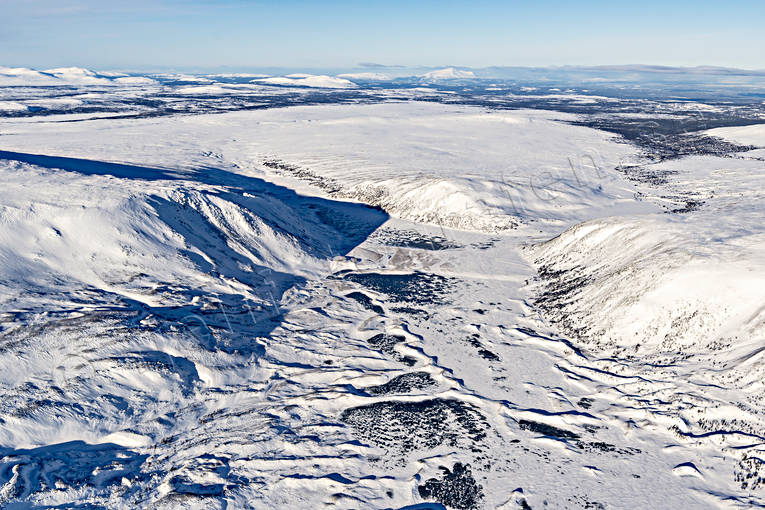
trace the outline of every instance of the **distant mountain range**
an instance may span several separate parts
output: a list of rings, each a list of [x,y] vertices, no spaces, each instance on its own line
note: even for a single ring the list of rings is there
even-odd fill
[[[224,75],[221,70],[187,74],[178,72],[129,72],[98,71],[77,67],[68,67],[40,70],[23,67],[0,67],[0,86],[56,86],[61,85],[84,86],[112,86],[157,85],[161,82],[178,81],[213,83],[222,79],[235,79],[241,83],[248,82],[259,85],[308,87],[313,88],[354,88],[356,82],[407,80],[430,82],[440,81],[505,79],[534,81],[539,80],[616,83],[637,82],[678,83],[691,82],[712,84],[719,80],[733,79],[738,84],[764,86],[765,70],[750,70],[712,66],[680,67],[652,65],[559,66],[543,67],[496,66],[481,68],[451,66],[440,68],[431,67],[375,66],[375,72],[369,72],[370,64],[360,64],[356,68],[299,70],[295,69],[250,68],[244,73],[227,69]]]

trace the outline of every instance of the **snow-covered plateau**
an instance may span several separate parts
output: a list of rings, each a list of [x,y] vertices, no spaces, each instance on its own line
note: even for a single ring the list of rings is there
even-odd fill
[[[381,73],[306,74],[132,75],[72,69],[0,69],[0,508],[380,508],[521,509],[748,508],[765,506],[765,129],[765,105],[753,99],[660,100],[613,90],[487,81],[453,68],[389,82]]]

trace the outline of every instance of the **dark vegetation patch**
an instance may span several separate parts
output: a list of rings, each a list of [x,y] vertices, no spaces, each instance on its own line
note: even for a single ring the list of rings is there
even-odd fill
[[[412,367],[417,363],[416,359],[410,356],[404,356],[399,358],[399,362],[400,361],[408,366]]]
[[[615,168],[619,171],[630,181],[649,184],[655,186],[667,185],[670,181],[670,177],[678,174],[677,170],[661,169],[649,169],[644,166],[638,165],[622,165]]]
[[[527,502],[525,498],[523,498],[518,501],[519,505],[522,510],[532,510],[532,508]]]
[[[541,261],[535,261],[538,266],[538,275],[541,287],[537,295],[533,300],[534,304],[539,307],[547,319],[563,331],[570,337],[574,339],[583,340],[587,338],[587,330],[576,323],[576,315],[563,311],[573,303],[579,290],[592,281],[592,277],[586,276],[584,268],[576,266],[563,270],[557,270],[548,265],[539,265]]]
[[[401,394],[408,393],[416,389],[422,389],[435,386],[436,382],[427,372],[412,372],[397,376],[386,383],[379,385],[371,386],[364,388],[364,392],[374,395]]]
[[[444,236],[440,235],[430,235],[424,234],[411,230],[383,230],[378,232],[373,236],[384,244],[390,246],[421,249],[437,251],[451,249],[461,248],[462,245],[449,240]]]
[[[387,354],[391,354],[395,353],[394,346],[399,343],[404,342],[406,338],[400,335],[393,335],[382,333],[375,335],[367,340],[367,341],[371,346],[380,351]]]
[[[500,360],[499,356],[494,353],[493,352],[486,349],[478,349],[478,354],[483,358],[489,361],[500,361]]]
[[[418,272],[403,274],[377,273],[351,273],[344,274],[345,279],[355,282],[374,291],[388,295],[393,300],[399,302],[407,302],[419,304],[443,304],[446,300],[446,296],[453,284],[454,279],[434,274]]]
[[[364,308],[380,315],[384,314],[383,308],[378,305],[374,304],[371,298],[365,294],[358,292],[353,292],[344,296],[347,298],[350,298],[360,303]]]
[[[385,401],[347,409],[342,412],[340,419],[352,428],[355,434],[377,446],[385,449],[390,453],[397,453],[403,456],[415,451],[435,448],[442,445],[453,447],[467,447],[476,452],[481,451],[481,444],[487,433],[489,426],[484,416],[472,405],[453,399],[436,398],[418,402]]]
[[[396,313],[403,313],[426,319],[430,316],[428,312],[424,310],[416,308],[404,306],[399,307],[394,307],[390,308],[390,311]]]
[[[471,472],[470,466],[458,462],[454,464],[451,470],[446,467],[439,467],[443,471],[441,478],[430,478],[417,488],[420,497],[426,500],[439,502],[448,507],[463,510],[478,509],[483,497],[482,487],[476,481]]]
[[[580,435],[570,431],[562,429],[546,424],[523,419],[518,422],[521,429],[530,431],[544,436],[548,436],[563,439],[579,439]]]
[[[285,175],[297,178],[305,181],[314,186],[326,191],[331,195],[339,193],[343,187],[335,180],[330,178],[321,176],[305,168],[274,158],[265,160],[262,164],[268,168],[275,171],[278,175]]]
[[[621,455],[633,455],[641,452],[641,450],[632,447],[620,448],[612,444],[603,442],[587,442],[581,441],[578,445],[579,448],[586,451],[591,452],[617,453]]]
[[[400,335],[393,335],[382,333],[375,335],[367,340],[370,346],[381,352],[390,356],[402,363],[408,366],[414,366],[417,362],[416,358],[398,353],[395,349],[396,344],[404,342],[406,338]]]
[[[565,440],[572,440],[577,447],[583,451],[596,453],[600,452],[605,453],[616,453],[620,455],[632,455],[640,453],[640,449],[629,447],[622,448],[606,442],[598,441],[589,442],[580,439],[580,434],[550,425],[529,420],[521,420],[518,422],[521,429],[530,431],[548,437],[552,437]]]
[[[569,498],[568,501],[573,504],[569,507],[571,508],[576,507],[585,509],[586,510],[607,510],[604,504],[589,499],[585,496],[576,496],[573,498]]]
[[[548,284],[540,295],[536,298],[535,303],[543,307],[557,307],[572,303],[574,293],[592,281],[592,279],[581,274],[585,268],[575,267],[565,270],[553,270],[549,265],[543,265],[538,268],[538,274],[541,280]]]
[[[469,344],[476,348],[479,355],[483,358],[489,361],[498,361],[500,360],[499,356],[485,348],[480,341],[480,336],[476,333],[472,333],[466,340]]]
[[[646,156],[656,161],[678,158],[691,155],[708,155],[727,156],[734,153],[755,149],[756,147],[731,143],[719,138],[701,134],[706,130],[718,127],[749,125],[757,122],[752,119],[748,119],[724,113],[707,113],[700,115],[696,112],[686,112],[678,111],[676,117],[632,118],[621,116],[602,116],[572,123],[591,127],[618,134],[642,149]]]
[[[692,212],[700,208],[705,202],[701,200],[690,199],[686,199],[683,204],[679,207],[672,209],[667,212],[674,213],[685,213]]]
[[[748,453],[744,453],[734,472],[734,480],[739,483],[743,490],[755,491],[765,484],[765,461],[755,455]]]
[[[670,177],[679,173],[673,170],[648,168],[638,165],[626,165],[615,168],[624,174],[631,181],[648,184],[653,187],[659,187],[664,186],[670,183]],[[665,194],[660,197],[677,205],[676,207],[669,206],[662,204],[668,213],[685,213],[694,211],[698,209],[705,203],[700,194],[692,191],[678,191],[673,194]]]

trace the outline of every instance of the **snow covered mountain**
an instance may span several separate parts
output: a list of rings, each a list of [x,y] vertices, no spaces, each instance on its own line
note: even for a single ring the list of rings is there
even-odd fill
[[[422,75],[422,78],[426,80],[445,80],[464,79],[475,78],[475,74],[471,71],[459,70],[452,67],[431,71]]]
[[[258,83],[273,85],[306,87],[339,89],[352,88],[356,86],[354,83],[341,77],[332,77],[323,75],[297,74],[293,74],[282,77],[277,77],[259,78],[252,81]]]
[[[504,112],[426,104],[357,105],[339,109],[335,106],[309,106],[227,114],[223,117],[202,117],[109,123],[113,127],[101,135],[75,125],[50,129],[33,127],[7,147],[30,153],[43,144],[54,150],[48,154],[78,155],[77,146],[99,147],[98,157],[132,162],[139,154],[149,157],[155,145],[141,147],[135,139],[124,154],[116,151],[133,136],[132,126],[140,126],[151,140],[172,139],[176,151],[183,151],[185,161],[201,161],[197,140],[202,136],[223,159],[253,171],[265,172],[300,190],[303,181],[329,197],[350,199],[381,207],[396,217],[422,223],[485,232],[499,232],[528,221],[575,221],[618,210],[657,210],[656,206],[635,201],[633,187],[613,168],[636,157],[636,151],[623,144],[614,143],[612,135],[584,127],[573,127],[560,121],[574,118],[560,113],[529,111]],[[516,140],[509,148],[506,140]]]
[[[153,79],[142,76],[132,76],[116,73],[97,73],[87,69],[75,67],[51,69],[40,71],[24,68],[13,68],[0,66],[0,87],[13,86],[47,86],[80,85],[147,85],[156,83]]]
[[[128,77],[68,69],[40,72],[5,68],[8,85],[0,90],[0,251],[0,506],[10,508],[522,508],[748,508],[765,505],[762,464],[765,429],[761,398],[765,325],[763,199],[763,105],[751,103],[648,100],[590,92],[499,87],[457,93],[449,83],[461,70],[435,75],[425,91],[420,79],[365,88],[346,79],[294,74],[265,83],[250,75]],[[30,90],[15,79],[60,85]],[[102,86],[124,78],[125,87]]]

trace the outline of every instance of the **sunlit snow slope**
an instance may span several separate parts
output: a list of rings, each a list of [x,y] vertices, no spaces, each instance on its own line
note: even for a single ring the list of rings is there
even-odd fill
[[[579,125],[574,114],[411,102],[303,106],[202,115],[87,120],[61,116],[0,119],[0,507],[208,508],[745,508],[765,505],[760,468],[765,431],[762,419],[763,267],[765,239],[762,224],[763,163],[758,151],[655,161],[617,135]]]
[[[311,184],[314,192],[382,207],[395,217],[449,227],[488,232],[506,231],[522,222],[545,220],[569,222],[619,212],[656,210],[634,200],[634,191],[613,168],[637,157],[630,145],[614,143],[613,135],[565,123],[574,116],[544,111],[501,111],[424,103],[389,103],[376,105],[312,106],[157,120],[110,121],[94,131],[89,124],[14,125],[5,141],[5,148],[32,153],[44,146],[47,154],[74,156],[86,155],[114,161],[134,161],[149,157],[169,162],[183,154],[180,164],[214,164],[216,159],[200,159],[202,153],[236,163],[243,168],[289,179],[290,186],[300,186],[299,180]]]

